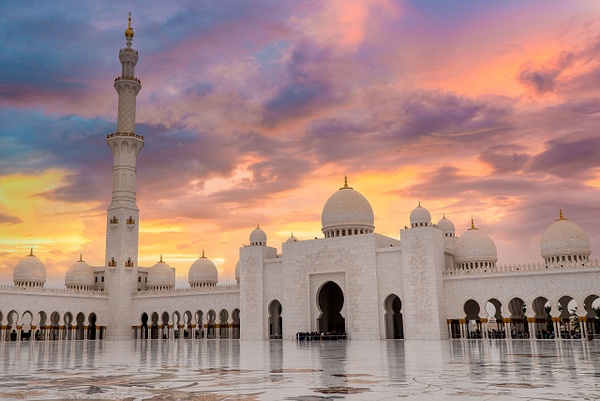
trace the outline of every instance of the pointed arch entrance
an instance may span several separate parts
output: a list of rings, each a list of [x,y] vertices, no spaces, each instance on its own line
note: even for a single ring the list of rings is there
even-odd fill
[[[403,339],[403,317],[401,311],[402,304],[400,299],[396,294],[391,294],[385,299],[384,304],[385,312],[386,334],[386,339]]]
[[[269,305],[268,309],[269,339],[281,339],[282,331],[282,316],[281,318],[282,308],[281,303],[277,300],[273,300]]]
[[[318,327],[320,332],[330,332],[345,333],[345,318],[340,314],[344,304],[344,295],[340,286],[332,281],[327,281],[320,289],[317,295],[317,303],[321,313],[318,319]]]

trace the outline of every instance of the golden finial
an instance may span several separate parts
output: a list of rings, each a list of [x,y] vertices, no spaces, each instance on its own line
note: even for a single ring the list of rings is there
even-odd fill
[[[421,206],[420,199],[418,202],[418,208],[422,207]]]
[[[559,211],[559,218],[555,220],[558,221],[565,220],[569,220],[565,218],[563,216],[562,208],[560,208]]]
[[[82,253],[80,253],[80,257],[79,262],[83,262],[82,255]]]
[[[478,228],[476,228],[474,224],[474,220],[475,219],[471,218],[471,228],[468,230],[478,230]]]
[[[131,11],[129,11],[128,18],[128,27],[125,31],[125,37],[128,38],[133,38],[134,34],[133,30],[131,27]]]
[[[33,251],[33,247],[31,247],[30,250],[30,254],[27,256],[34,256]]]
[[[443,215],[443,219],[446,219],[445,214],[444,212]]]
[[[344,186],[339,190],[344,189],[353,189],[353,188],[348,186],[347,174],[346,176],[345,174],[344,179]]]
[[[207,258],[205,256],[205,252],[203,248],[202,253],[201,259],[202,258]]]
[[[161,252],[160,257],[159,263],[164,263],[163,260],[163,256]]]

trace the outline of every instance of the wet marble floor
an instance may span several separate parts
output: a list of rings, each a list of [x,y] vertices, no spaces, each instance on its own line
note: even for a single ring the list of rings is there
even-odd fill
[[[256,342],[232,340],[140,340],[129,342],[89,342],[81,341],[34,343],[0,343],[0,400],[147,400],[162,401],[185,400],[279,400],[302,401],[367,400],[575,400],[600,400],[600,341],[463,340],[443,341],[342,341],[298,343],[285,341]]]

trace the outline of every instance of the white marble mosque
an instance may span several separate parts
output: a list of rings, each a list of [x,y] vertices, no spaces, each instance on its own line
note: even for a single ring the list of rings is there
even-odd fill
[[[32,250],[14,267],[13,284],[0,285],[0,341],[103,340],[222,338],[240,338],[249,340],[306,338],[308,332],[344,335],[353,340],[405,339],[414,340],[442,340],[452,338],[508,338],[555,339],[583,338],[596,333],[596,318],[593,308],[600,295],[600,263],[590,259],[590,241],[581,227],[557,211],[557,216],[548,216],[548,226],[540,239],[541,262],[499,266],[494,241],[472,221],[470,229],[458,236],[453,223],[444,216],[435,225],[429,212],[419,204],[410,214],[410,223],[399,222],[399,237],[393,238],[376,233],[373,211],[366,197],[346,182],[325,201],[322,213],[322,238],[303,240],[291,236],[280,248],[269,246],[266,232],[258,226],[250,232],[249,245],[241,247],[235,273],[237,284],[219,285],[216,265],[203,255],[189,269],[189,288],[175,288],[175,272],[162,258],[152,267],[138,266],[139,211],[135,196],[137,157],[146,139],[135,132],[136,97],[142,86],[135,74],[138,53],[132,46],[131,18],[125,34],[126,46],[118,52],[123,71],[113,82],[118,95],[118,124],[116,132],[107,135],[107,142],[113,155],[113,186],[106,219],[106,253],[104,263],[91,265],[80,257],[66,272],[65,289],[45,288],[46,268]]]

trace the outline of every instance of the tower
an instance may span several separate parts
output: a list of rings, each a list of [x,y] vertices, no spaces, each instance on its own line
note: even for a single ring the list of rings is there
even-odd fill
[[[135,77],[135,67],[138,60],[138,52],[132,48],[133,29],[131,27],[131,13],[129,13],[128,26],[125,31],[126,47],[120,50],[119,57],[122,67],[121,76],[114,79],[114,87],[118,94],[118,107],[117,132],[107,135],[107,143],[113,153],[113,169],[112,196],[107,215],[106,246],[106,255],[105,259],[106,273],[105,289],[108,293],[108,305],[107,340],[127,340],[131,338],[131,318],[132,292],[136,291],[136,283],[138,260],[139,211],[135,200],[136,165],[137,157],[144,144],[144,137],[135,133],[136,97],[141,88],[141,81]]]

